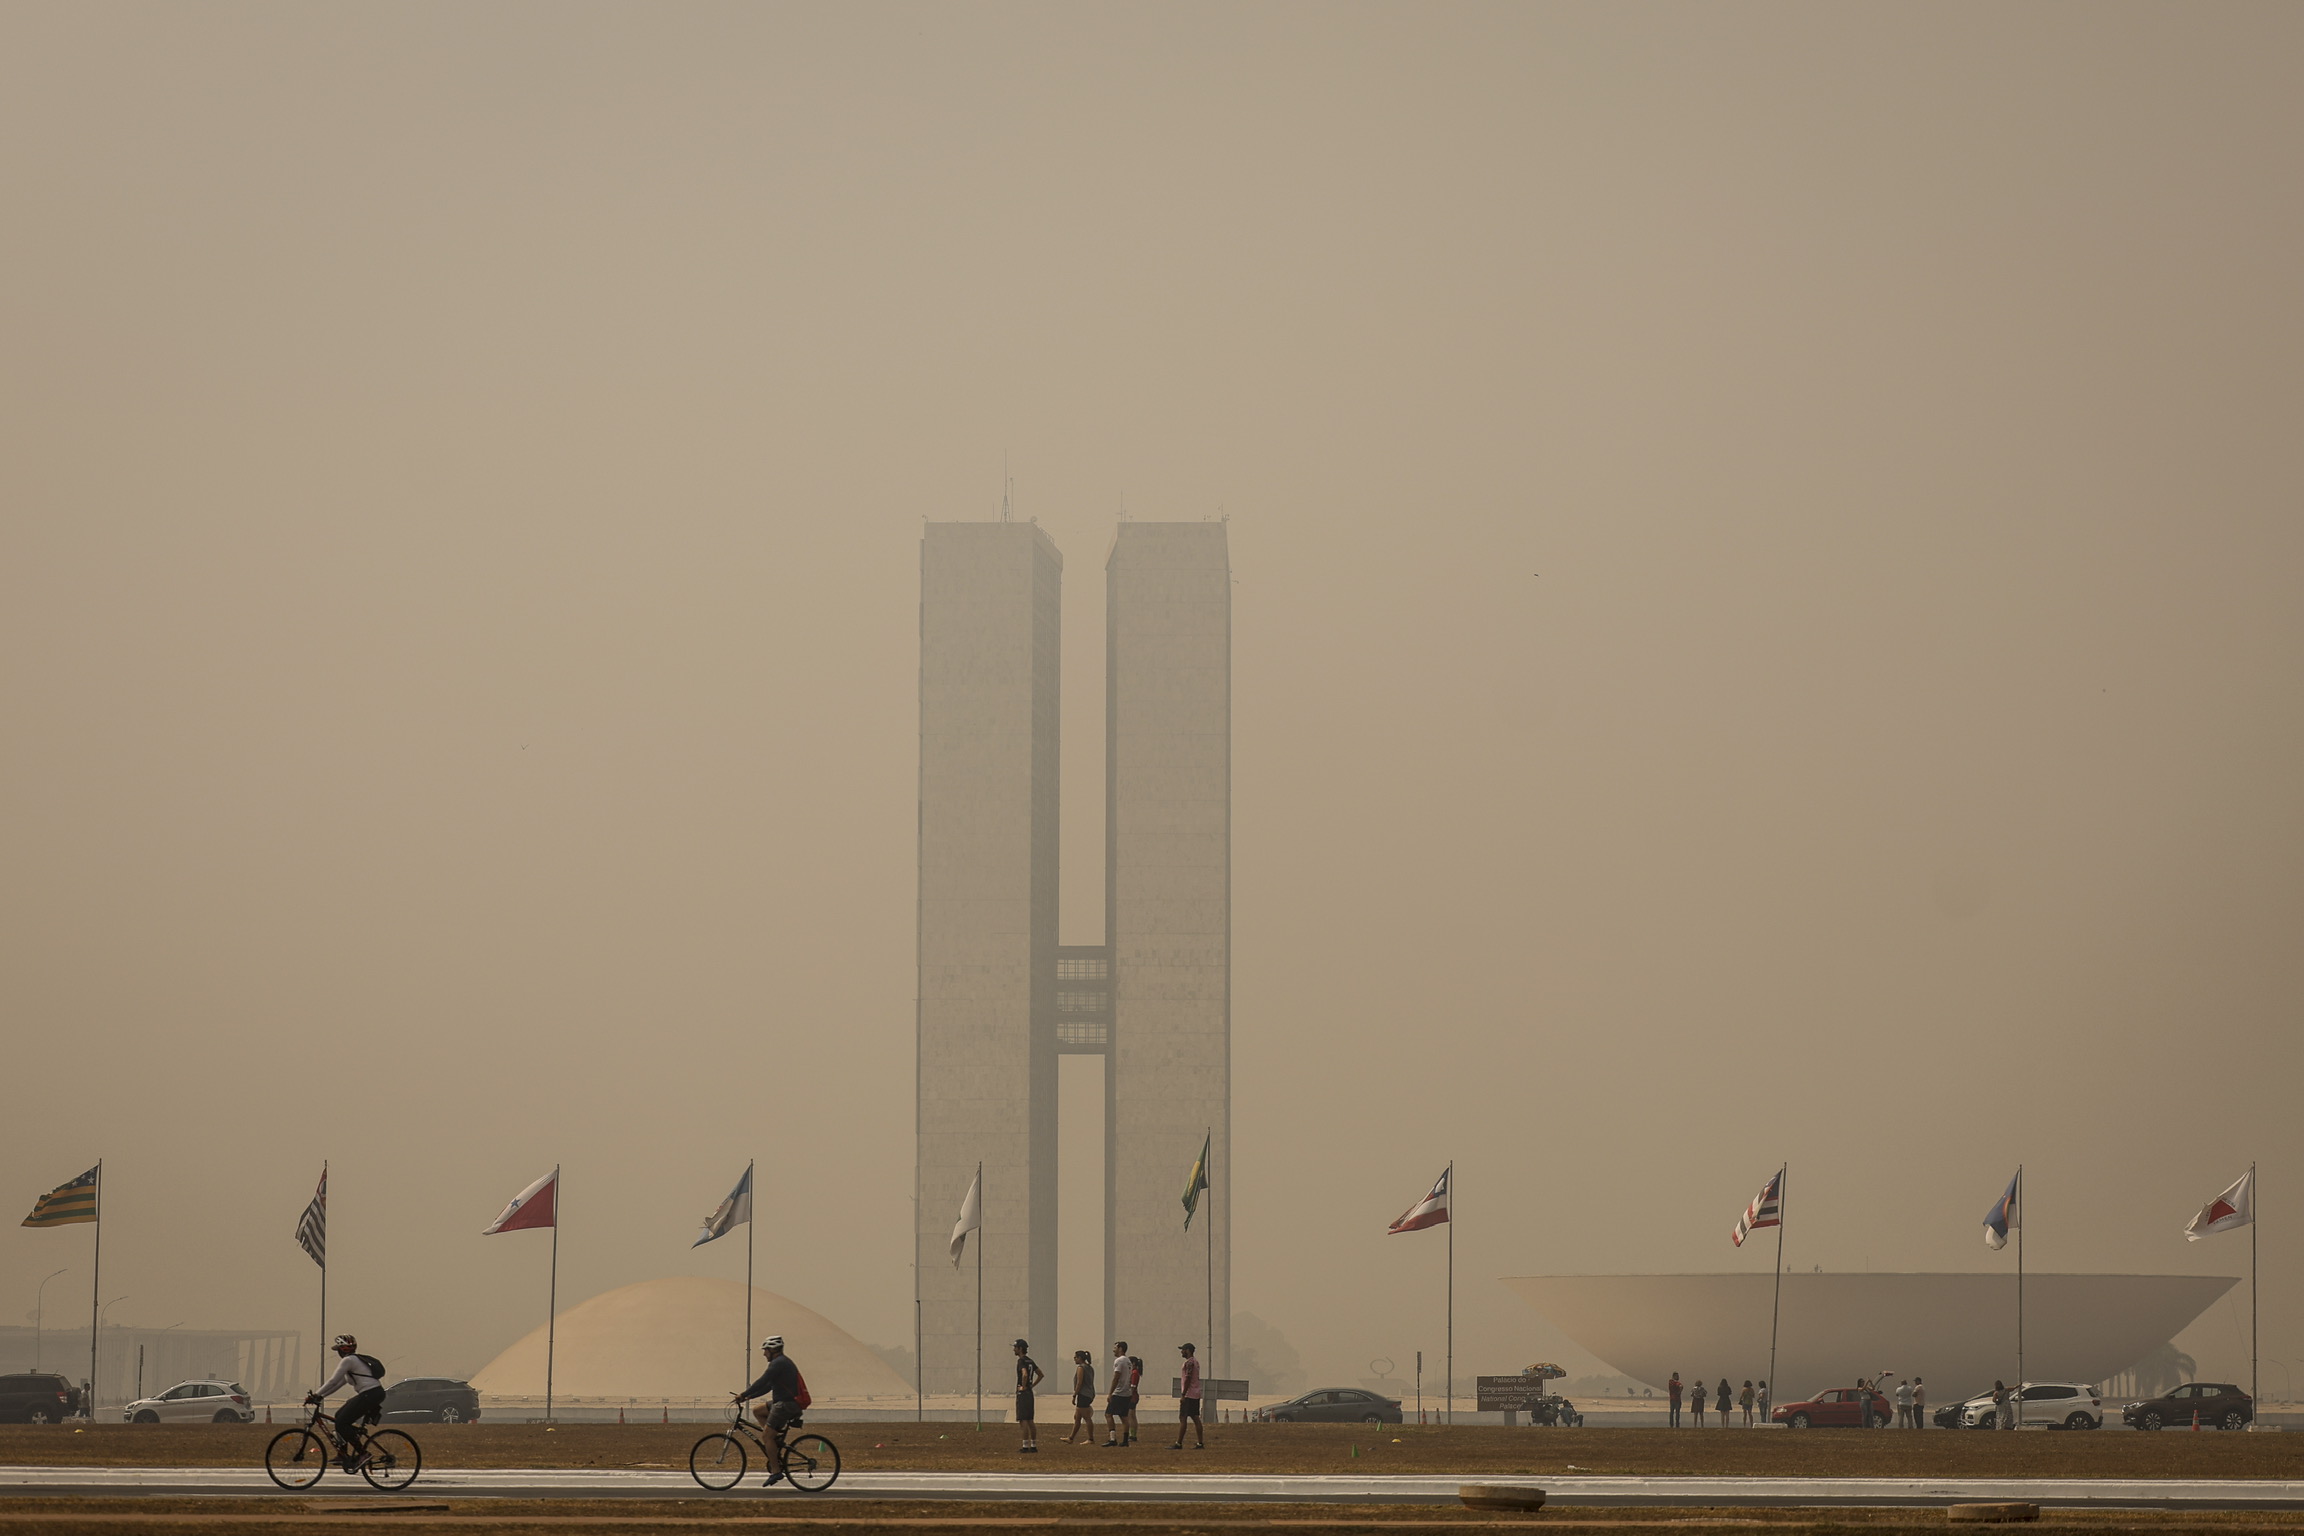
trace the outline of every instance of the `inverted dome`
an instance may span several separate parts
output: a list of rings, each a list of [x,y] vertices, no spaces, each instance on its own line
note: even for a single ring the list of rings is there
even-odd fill
[[[780,1333],[815,1399],[911,1395],[913,1388],[873,1351],[822,1315],[788,1298],[754,1287],[752,1338],[744,1337],[745,1288],[739,1281],[676,1276],[627,1285],[588,1299],[559,1314],[552,1389],[557,1397],[721,1398],[747,1384],[760,1367],[757,1338]],[[473,1385],[487,1395],[540,1398],[545,1392],[546,1329],[541,1325],[506,1349],[473,1377]]]

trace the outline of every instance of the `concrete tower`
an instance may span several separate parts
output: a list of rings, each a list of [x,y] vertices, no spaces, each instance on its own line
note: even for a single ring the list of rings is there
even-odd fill
[[[946,1256],[950,1225],[980,1161],[985,1175],[983,1325],[988,1393],[1008,1391],[1008,1340],[1028,1336],[1046,1361],[1060,1359],[1056,1328],[1057,1057],[1105,1055],[1105,1339],[1128,1337],[1157,1381],[1171,1370],[1175,1343],[1195,1340],[1212,1375],[1226,1368],[1229,1325],[1229,567],[1223,524],[1122,523],[1108,567],[1106,943],[1057,945],[1059,553],[1034,524],[930,524],[923,539],[919,887],[917,1256],[926,1390],[968,1393],[976,1380],[975,1254],[955,1272]],[[1179,1196],[1203,1135],[1213,1136],[1214,1204],[1186,1235]]]

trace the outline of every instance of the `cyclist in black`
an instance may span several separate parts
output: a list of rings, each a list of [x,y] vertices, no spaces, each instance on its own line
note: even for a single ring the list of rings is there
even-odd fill
[[[361,1425],[377,1421],[386,1394],[382,1382],[386,1367],[376,1358],[359,1353],[354,1335],[338,1335],[332,1345],[341,1363],[328,1381],[305,1399],[306,1404],[319,1404],[339,1388],[350,1387],[354,1395],[333,1415],[339,1439],[339,1466],[349,1471],[355,1467],[366,1446]]]
[[[775,1459],[766,1482],[771,1485],[785,1476],[785,1436],[787,1428],[798,1421],[807,1401],[805,1384],[795,1363],[784,1353],[782,1336],[770,1336],[762,1341],[761,1349],[767,1361],[761,1376],[734,1400],[739,1404],[761,1396],[766,1398],[753,1414],[772,1438]]]

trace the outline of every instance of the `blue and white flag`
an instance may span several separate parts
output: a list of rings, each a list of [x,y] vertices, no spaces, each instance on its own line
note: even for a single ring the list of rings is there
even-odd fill
[[[2006,1247],[2009,1231],[2021,1228],[2019,1197],[2022,1172],[2020,1168],[2003,1195],[1988,1212],[1984,1219],[1984,1239],[1988,1247],[1996,1251]]]
[[[691,1246],[699,1246],[726,1235],[737,1226],[752,1221],[753,1165],[748,1163],[746,1171],[734,1188],[712,1215],[705,1220],[701,1234]]]

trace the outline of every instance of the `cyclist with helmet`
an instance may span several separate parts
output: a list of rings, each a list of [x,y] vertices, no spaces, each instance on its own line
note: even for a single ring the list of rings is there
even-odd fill
[[[327,1382],[305,1398],[306,1405],[321,1404],[339,1388],[350,1388],[353,1394],[333,1416],[339,1439],[339,1466],[347,1470],[354,1468],[365,1449],[365,1437],[361,1425],[378,1421],[386,1394],[382,1381],[385,1371],[383,1363],[372,1356],[359,1353],[355,1336],[345,1334],[337,1336],[331,1346],[339,1358],[339,1367]]]
[[[766,1399],[754,1411],[755,1418],[767,1430],[773,1442],[775,1459],[766,1483],[773,1484],[785,1476],[784,1454],[786,1429],[800,1421],[801,1414],[810,1399],[798,1366],[784,1353],[782,1336],[766,1337],[760,1346],[767,1362],[762,1373],[735,1401],[740,1404],[758,1397]]]

